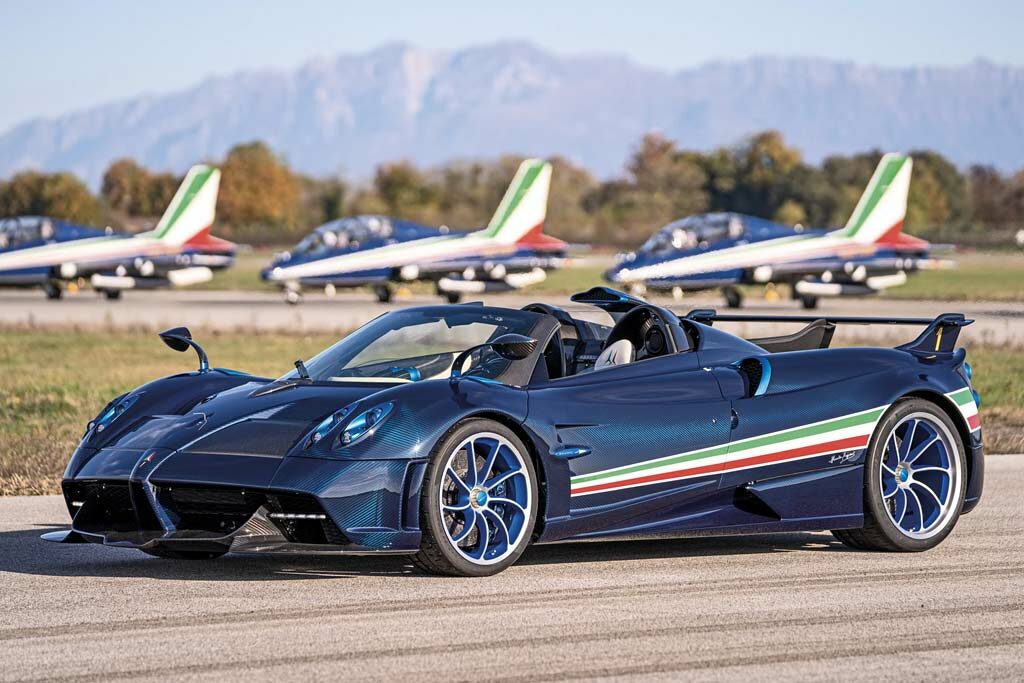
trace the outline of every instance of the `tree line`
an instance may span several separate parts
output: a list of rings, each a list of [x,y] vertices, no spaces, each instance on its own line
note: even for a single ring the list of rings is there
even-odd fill
[[[675,141],[654,133],[643,136],[627,160],[621,177],[602,181],[567,159],[556,157],[546,230],[566,241],[628,247],[642,243],[655,229],[676,218],[707,211],[733,211],[771,218],[782,223],[833,228],[844,224],[883,153],[879,150],[827,157],[819,164],[810,164],[775,131],[765,131],[734,145],[706,152],[684,149]],[[216,230],[222,237],[257,244],[293,243],[317,224],[345,215],[381,214],[468,230],[484,225],[497,205],[522,157],[510,155],[491,160],[459,161],[423,168],[404,160],[380,164],[370,180],[355,185],[339,177],[317,178],[296,172],[266,144],[258,141],[235,146],[217,164],[223,171]],[[964,173],[936,151],[915,149],[906,230],[933,240],[992,246],[1010,242],[1012,233],[1024,226],[1024,170],[1008,175],[988,165],[971,165]],[[104,175],[98,196],[72,174],[24,171],[0,183],[0,216],[35,214],[135,230],[150,227],[170,201],[182,178],[172,174],[152,171],[129,159],[115,160]]]

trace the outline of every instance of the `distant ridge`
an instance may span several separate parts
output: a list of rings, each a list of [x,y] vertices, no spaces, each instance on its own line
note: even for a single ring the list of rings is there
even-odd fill
[[[527,43],[505,42],[446,52],[395,43],[364,53],[315,60],[293,70],[248,71],[208,80],[186,90],[119,101],[51,119],[32,119],[0,134],[0,178],[27,167],[76,172],[95,186],[111,160],[128,155],[151,167],[182,172],[198,160],[219,158],[235,143],[260,138],[284,155],[297,170],[317,174],[340,172],[355,178],[367,174],[379,162],[403,157],[427,165],[463,157],[486,157],[504,153],[565,156],[604,176],[618,173],[629,150],[645,131],[658,130],[688,147],[703,149],[736,142],[751,132],[777,128],[813,162],[828,154],[880,149],[934,148],[959,164],[981,162],[1012,170],[1024,166],[1024,69],[979,60],[960,67],[889,68],[811,58],[756,58],[732,62],[714,62],[676,72],[645,67],[615,55],[559,56]]]

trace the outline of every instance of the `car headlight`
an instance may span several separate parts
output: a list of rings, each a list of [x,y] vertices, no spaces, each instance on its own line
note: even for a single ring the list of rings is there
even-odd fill
[[[378,426],[394,411],[395,402],[386,402],[373,407],[358,414],[346,424],[339,438],[340,446],[345,447],[373,433]]]
[[[101,432],[121,415],[129,409],[138,399],[138,395],[128,395],[114,400],[108,406],[100,415],[88,424],[87,431]]]
[[[321,441],[332,431],[334,427],[350,413],[352,408],[349,406],[333,413],[322,420],[314,429],[307,439],[305,447],[308,448]]]

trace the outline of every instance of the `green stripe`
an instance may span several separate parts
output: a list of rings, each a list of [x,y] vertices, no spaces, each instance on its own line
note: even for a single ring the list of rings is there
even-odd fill
[[[872,184],[869,197],[861,212],[854,217],[847,229],[847,236],[852,237],[856,235],[883,196],[891,183],[906,161],[907,157],[901,156],[886,164],[878,175],[876,182]]]
[[[964,388],[948,395],[953,401],[959,405],[966,405],[974,403],[974,397],[969,388]]]
[[[883,407],[865,413],[833,419],[819,424],[794,428],[777,433],[760,437],[753,437],[730,444],[696,451],[691,453],[643,463],[634,466],[612,471],[579,476],[571,478],[571,484],[576,485],[622,475],[640,472],[659,467],[693,461],[726,454],[732,451],[745,450],[775,444],[808,436],[814,436],[849,427],[862,425],[876,421],[884,411]]]
[[[198,172],[192,177],[179,202],[173,208],[173,210],[166,224],[156,231],[154,237],[157,239],[161,239],[169,232],[176,222],[191,203],[194,198],[214,172],[213,167],[207,167]]]
[[[504,207],[499,207],[500,215],[490,226],[484,234],[488,237],[495,237],[505,225],[508,219],[517,207],[522,199],[530,188],[545,165],[545,162],[538,162],[530,166],[527,170],[521,183],[520,182]]]

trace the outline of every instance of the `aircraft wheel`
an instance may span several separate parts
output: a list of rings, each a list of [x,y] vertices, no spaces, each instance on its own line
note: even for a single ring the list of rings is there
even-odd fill
[[[817,308],[819,299],[817,297],[809,295],[801,295],[800,299],[802,308],[808,310],[812,310]]]
[[[456,292],[452,292],[443,292],[442,294],[446,301],[451,304],[456,304],[460,302],[461,297],[460,293]]]
[[[299,291],[291,289],[287,289],[284,293],[285,302],[291,305],[296,305],[302,302],[302,293]]]
[[[122,291],[118,289],[109,289],[102,291],[106,299],[112,301],[120,300],[122,295]]]
[[[374,292],[378,302],[381,303],[390,303],[392,299],[392,290],[388,285],[384,284],[374,285]]]
[[[56,282],[48,282],[43,285],[43,290],[48,300],[61,300],[63,293],[62,289]]]
[[[415,564],[426,572],[459,576],[489,576],[499,572],[516,562],[531,540],[537,516],[538,486],[534,467],[527,448],[513,432],[502,424],[487,419],[469,419],[457,426],[434,449],[420,495],[420,524],[423,534],[421,549],[413,558]]]
[[[737,309],[742,307],[743,300],[743,296],[739,289],[732,287],[724,287],[722,292],[726,300],[726,304],[728,308]]]

